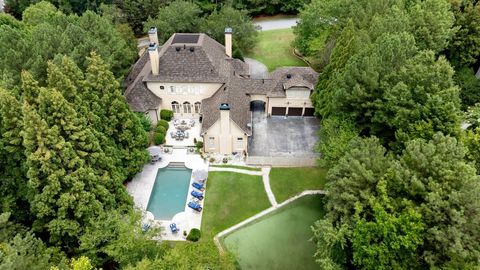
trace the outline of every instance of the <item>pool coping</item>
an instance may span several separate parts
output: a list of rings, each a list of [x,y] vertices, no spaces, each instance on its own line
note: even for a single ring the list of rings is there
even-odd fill
[[[253,222],[262,217],[300,198],[309,195],[325,195],[327,191],[323,190],[306,190],[294,196],[279,204],[274,205],[258,213],[253,216],[242,221],[222,231],[215,235],[213,239],[215,244],[221,253],[225,253],[225,250],[219,239],[226,235],[231,233],[236,230]]]
[[[180,162],[184,163],[185,167],[193,171],[202,169],[208,172],[209,170],[209,163],[203,159],[197,154],[189,154],[186,149],[175,149],[169,154],[162,154],[162,160],[153,164],[146,164],[141,172],[136,175],[132,181],[127,184],[128,193],[133,197],[135,207],[146,213],[149,201],[158,170],[166,167],[172,162]],[[182,235],[184,230],[188,232],[190,229],[195,228],[201,229],[201,223],[203,216],[203,210],[199,213],[188,207],[189,198],[191,197],[190,192],[195,189],[190,185],[194,182],[193,173],[190,177],[189,187],[186,201],[184,211],[178,213],[170,220],[164,220],[154,219],[151,223],[152,226],[162,228],[161,232],[158,236],[154,237],[154,240],[182,241],[186,241],[186,237]],[[169,226],[173,219],[180,213],[185,213],[189,216],[188,221],[188,228],[180,228],[180,232],[173,234],[170,231]],[[201,202],[202,208],[205,200],[205,196]]]

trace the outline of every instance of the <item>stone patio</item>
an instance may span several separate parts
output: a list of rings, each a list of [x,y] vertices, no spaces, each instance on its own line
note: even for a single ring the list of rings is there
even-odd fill
[[[195,145],[194,142],[194,138],[196,138],[198,142],[199,141],[203,141],[202,137],[200,136],[201,126],[201,125],[198,118],[192,120],[196,121],[195,122],[195,125],[186,131],[189,133],[189,139],[177,140],[176,139],[171,137],[170,133],[172,132],[176,132],[177,130],[173,124],[173,120],[169,122],[169,128],[167,131],[165,144],[167,145],[178,146],[191,146]],[[190,121],[190,119],[185,118],[185,120]],[[181,120],[184,118],[179,118],[177,119]]]
[[[132,181],[127,184],[127,189],[129,193],[133,198],[135,206],[145,213],[151,193],[156,177],[158,169],[161,168],[167,167],[170,162],[184,162],[186,167],[193,171],[202,169],[208,171],[208,164],[199,155],[187,153],[187,149],[175,149],[170,154],[162,154],[162,160],[153,164],[149,164],[145,165],[142,171],[136,175]],[[189,232],[191,228],[196,228],[200,229],[201,226],[202,212],[199,213],[195,211],[187,206],[192,197],[190,194],[193,189],[191,185],[194,180],[191,178],[184,212],[180,212],[170,220],[154,220],[151,225],[161,227],[162,231],[157,240],[163,240],[184,241],[183,231]],[[188,220],[187,228],[179,228],[179,232],[175,234],[171,233],[169,226],[176,217],[181,213],[181,215]],[[204,198],[201,203],[203,208],[203,204]]]

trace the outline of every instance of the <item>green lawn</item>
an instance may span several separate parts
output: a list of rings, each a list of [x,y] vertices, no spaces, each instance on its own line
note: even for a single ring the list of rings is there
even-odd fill
[[[277,201],[281,202],[305,190],[314,190],[323,189],[326,182],[326,174],[327,170],[317,167],[300,167],[298,168],[272,168],[270,174],[270,185]]]
[[[246,219],[271,206],[268,200],[263,184],[261,176],[256,176],[227,172],[210,172],[207,184],[205,200],[202,221],[202,240],[210,242],[214,235]]]
[[[254,50],[245,56],[247,57],[255,59],[265,64],[269,70],[272,71],[279,67],[286,66],[306,66],[305,62],[296,57],[293,53],[292,43],[294,39],[293,29],[281,29],[277,30],[259,31],[259,40]]]
[[[261,168],[251,167],[242,166],[234,165],[210,165],[211,167],[228,168],[240,169],[244,170],[257,171],[261,171]]]

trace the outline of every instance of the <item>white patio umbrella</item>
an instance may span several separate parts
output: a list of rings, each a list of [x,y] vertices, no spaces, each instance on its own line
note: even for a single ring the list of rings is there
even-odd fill
[[[172,218],[172,223],[175,223],[180,232],[186,231],[188,233],[190,229],[190,226],[188,217],[186,212],[181,212],[177,214]]]
[[[200,169],[201,170],[196,170],[192,173],[192,177],[193,177],[195,181],[202,181],[206,180],[208,176],[208,172],[206,170]]]
[[[158,146],[152,146],[147,149],[150,155],[150,156],[154,157],[155,156],[159,156],[161,153],[161,148]]]
[[[144,211],[142,217],[142,222],[148,224],[149,224],[154,221],[155,218],[154,217],[153,213],[152,213],[149,211]]]

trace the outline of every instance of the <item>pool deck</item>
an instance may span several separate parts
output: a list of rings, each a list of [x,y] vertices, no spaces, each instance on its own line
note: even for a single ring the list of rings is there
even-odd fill
[[[128,183],[127,188],[128,192],[133,198],[135,206],[145,213],[156,177],[158,169],[161,168],[167,167],[170,162],[181,162],[185,163],[185,166],[193,171],[202,169],[208,171],[208,164],[199,155],[193,154],[188,154],[186,149],[174,149],[171,154],[163,154],[161,161],[154,164],[148,164],[144,166],[143,170],[134,177],[132,181]],[[195,181],[191,178],[184,211],[177,214],[170,220],[154,220],[151,225],[157,227],[157,226],[162,227],[161,235],[159,235],[158,240],[184,241],[187,239],[183,235],[183,231],[189,232],[190,229],[195,228],[201,229],[202,212],[199,213],[187,206],[192,197],[190,194],[194,188],[190,185]],[[186,222],[181,226],[179,225],[180,232],[173,234],[170,231],[169,226],[172,221],[180,217]],[[203,207],[204,198],[201,203]]]

